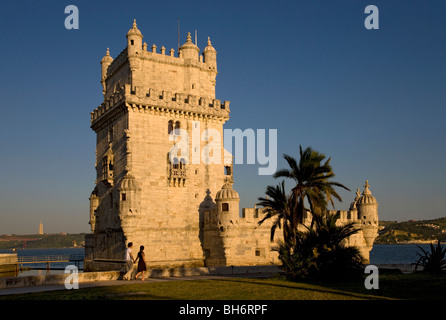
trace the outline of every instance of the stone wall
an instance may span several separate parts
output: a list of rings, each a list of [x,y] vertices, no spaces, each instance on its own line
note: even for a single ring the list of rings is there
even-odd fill
[[[16,253],[12,253],[14,254],[0,254],[0,277],[11,274],[15,274],[17,266],[18,259]]]

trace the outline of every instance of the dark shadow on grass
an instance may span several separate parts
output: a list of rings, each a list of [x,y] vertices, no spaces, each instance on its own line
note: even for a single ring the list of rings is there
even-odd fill
[[[437,300],[446,298],[446,292],[444,289],[446,286],[446,274],[440,275],[418,274],[394,274],[396,273],[382,274],[380,271],[379,280],[379,289],[366,290],[364,284],[365,276],[356,283],[350,281],[342,282],[313,282],[315,284],[337,290],[347,291],[359,294],[370,295],[389,299],[406,300]]]
[[[349,292],[342,289],[335,288],[325,288],[327,285],[319,282],[292,282],[298,285],[315,285],[321,288],[316,289],[308,288],[300,286],[296,286],[281,284],[266,282],[251,281],[255,279],[246,279],[242,280],[236,279],[230,278],[232,279],[214,279],[217,281],[230,281],[236,283],[246,283],[271,287],[271,286],[289,289],[294,290],[298,290],[311,292],[331,294],[340,295],[353,298],[362,299],[385,300],[391,299],[393,298],[374,295],[371,293],[369,294],[361,292]]]

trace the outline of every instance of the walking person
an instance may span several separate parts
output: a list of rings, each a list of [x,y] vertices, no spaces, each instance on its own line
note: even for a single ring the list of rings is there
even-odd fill
[[[129,242],[125,252],[125,258],[127,266],[127,271],[125,275],[123,277],[124,280],[131,280],[134,267],[133,264],[136,262],[133,257],[132,253],[132,249],[133,243],[131,242]]]
[[[135,280],[140,275],[138,274],[142,274],[141,281],[144,281],[144,272],[147,270],[145,257],[144,250],[144,246],[140,246],[140,250],[135,261],[138,260],[137,273],[135,276]]]

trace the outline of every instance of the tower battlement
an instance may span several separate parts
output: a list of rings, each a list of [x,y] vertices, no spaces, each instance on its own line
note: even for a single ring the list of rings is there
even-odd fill
[[[163,45],[158,53],[157,47],[154,43],[149,50],[146,42],[142,43],[143,35],[138,29],[135,22],[127,34],[127,47],[114,59],[110,56],[109,48],[101,61],[102,69],[101,81],[103,88],[104,102],[125,84],[130,84],[133,92],[136,85],[145,84],[151,88],[215,99],[215,90],[217,70],[216,51],[213,47],[209,38],[207,45],[202,53],[196,45],[192,43],[190,33],[188,33],[186,42],[179,49],[177,57],[173,48],[167,52]]]
[[[229,120],[230,106],[230,101],[223,101],[206,97],[202,97],[190,94],[180,93],[173,93],[167,90],[161,90],[154,88],[148,88],[144,86],[135,86],[133,91],[130,84],[125,85],[105,99],[103,103],[90,113],[91,117],[91,124],[93,129],[101,119],[112,113],[113,110],[123,105],[127,108],[139,109],[148,112],[154,112],[160,114],[166,114],[170,113],[194,116],[197,117],[205,117],[211,119],[219,119],[225,121]]]

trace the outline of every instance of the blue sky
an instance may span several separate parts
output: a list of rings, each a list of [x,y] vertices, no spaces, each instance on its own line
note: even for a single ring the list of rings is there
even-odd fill
[[[89,127],[89,113],[101,103],[100,62],[108,46],[114,58],[126,47],[126,34],[135,18],[146,42],[169,48],[177,48],[177,18],[180,18],[181,44],[185,42],[187,32],[198,31],[198,46],[203,50],[209,35],[218,53],[217,99],[231,101],[231,119],[224,128],[278,129],[278,168],[287,167],[282,158],[283,153],[298,157],[298,145],[309,146],[331,157],[337,180],[350,188],[352,192],[341,191],[344,202],[336,205],[336,209],[347,209],[354,196],[354,191],[368,179],[379,204],[379,215],[382,220],[426,219],[446,216],[443,193],[446,174],[443,169],[445,156],[446,46],[445,1],[361,1],[357,0],[283,1],[131,1],[45,1],[5,1],[0,12],[0,72],[1,113],[0,124],[0,233],[36,233],[42,220],[45,232],[89,232],[89,196],[94,186],[94,164],[95,134]],[[235,186],[241,197],[241,207],[252,207],[259,196],[263,196],[267,185],[281,182],[269,176],[258,176],[256,165],[235,165]],[[79,30],[66,30],[64,8],[71,3],[79,8]],[[364,8],[371,3],[379,8],[379,30],[366,30]]]

